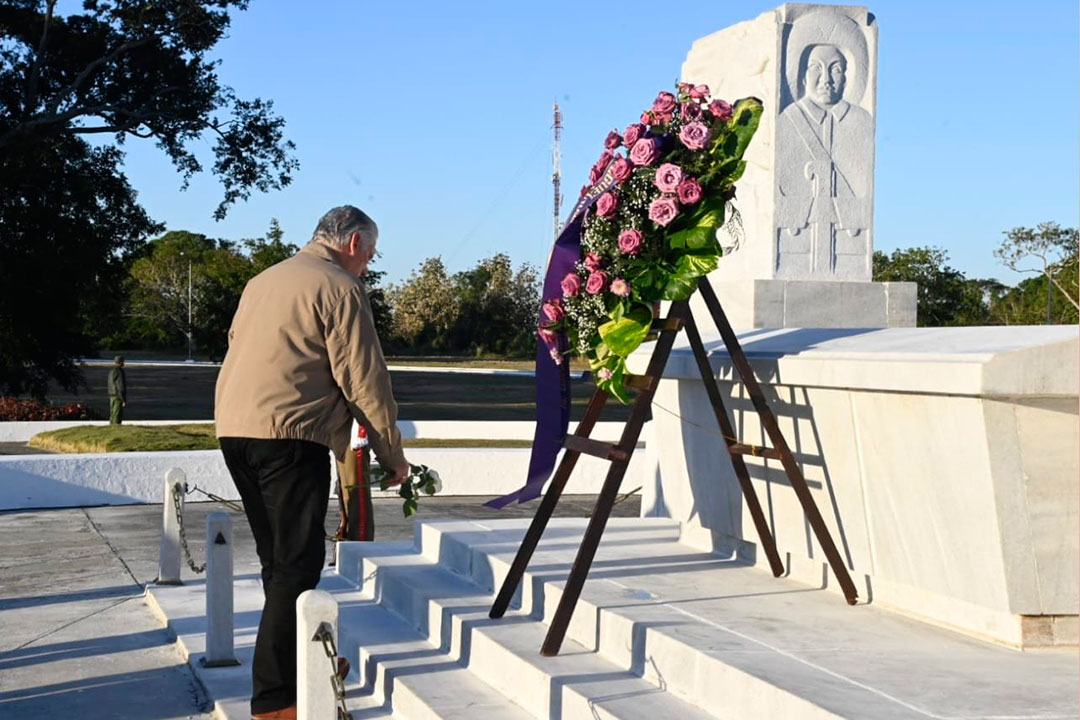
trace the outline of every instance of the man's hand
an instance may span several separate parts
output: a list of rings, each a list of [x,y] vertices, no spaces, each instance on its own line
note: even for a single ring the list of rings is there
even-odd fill
[[[405,480],[409,474],[410,470],[408,462],[405,462],[392,468],[392,474],[385,479],[382,484],[386,487],[392,487],[400,485]]]

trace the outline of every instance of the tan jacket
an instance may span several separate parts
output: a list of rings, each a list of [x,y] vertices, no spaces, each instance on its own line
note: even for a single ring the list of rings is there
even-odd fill
[[[355,417],[365,424],[376,460],[387,469],[405,462],[401,441],[396,425],[398,411],[368,300],[360,280],[338,265],[329,247],[310,242],[297,255],[273,266],[249,281],[243,292],[229,332],[229,347],[215,387],[215,422],[218,437],[308,440],[329,446],[339,460],[347,453],[351,420]]]

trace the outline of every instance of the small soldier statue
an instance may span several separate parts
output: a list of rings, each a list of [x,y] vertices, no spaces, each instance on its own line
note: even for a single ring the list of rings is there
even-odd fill
[[[107,382],[110,405],[110,425],[121,425],[123,418],[123,411],[126,406],[126,376],[124,368],[124,356],[117,355],[114,360],[114,366],[110,371]]]

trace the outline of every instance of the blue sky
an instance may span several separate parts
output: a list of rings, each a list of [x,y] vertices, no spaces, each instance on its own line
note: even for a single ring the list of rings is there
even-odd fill
[[[291,186],[282,192],[254,196],[219,223],[210,217],[222,191],[210,174],[196,179],[185,193],[167,159],[146,143],[128,143],[127,172],[147,210],[166,225],[232,239],[263,235],[271,217],[278,217],[289,241],[304,244],[322,212],[336,204],[354,203],[371,214],[381,228],[379,268],[393,281],[405,277],[425,258],[440,254],[453,271],[503,250],[516,262],[545,263],[552,239],[550,164],[551,104],[558,99],[564,111],[564,190],[570,206],[609,129],[627,125],[660,89],[670,87],[693,40],[777,6],[774,1],[668,4],[652,2],[378,2],[255,0],[248,11],[235,16],[230,36],[217,47],[222,79],[243,97],[273,98],[302,164]],[[883,250],[929,244],[946,248],[952,265],[972,276],[1019,280],[991,256],[1005,229],[1049,220],[1078,225],[1078,10],[1076,2],[888,2],[870,5],[879,23],[875,248]]]

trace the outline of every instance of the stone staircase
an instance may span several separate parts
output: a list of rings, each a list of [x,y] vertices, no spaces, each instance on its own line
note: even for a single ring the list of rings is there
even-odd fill
[[[1078,716],[1076,652],[1017,652],[945,631],[865,605],[850,607],[834,592],[775,578],[754,566],[680,545],[678,525],[667,519],[611,519],[559,657],[543,658],[538,652],[584,529],[584,519],[552,519],[510,612],[499,621],[486,614],[529,522],[524,520],[418,522],[415,542],[340,543],[336,569],[322,584],[339,599],[340,652],[358,661],[362,691],[349,701],[357,719],[393,716],[404,720],[570,718],[614,720],[736,718],[998,718],[1051,720]]]

